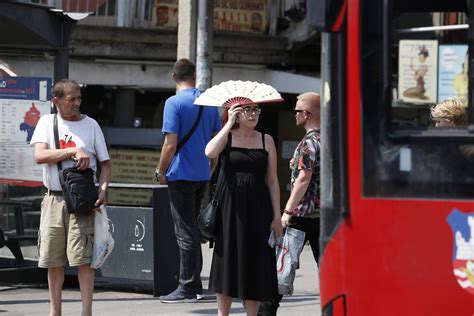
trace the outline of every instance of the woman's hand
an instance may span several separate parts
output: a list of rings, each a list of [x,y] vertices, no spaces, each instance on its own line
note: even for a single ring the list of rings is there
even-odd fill
[[[228,111],[228,124],[229,124],[233,125],[236,121],[238,117],[243,111],[242,106],[241,108],[240,104],[235,104],[230,107]]]
[[[283,232],[283,228],[281,223],[281,219],[278,215],[276,218],[275,216],[271,224],[271,229],[275,232],[275,236],[277,239],[281,236]]]
[[[243,111],[239,104],[237,104],[230,107],[227,111],[227,121],[220,131],[208,142],[205,148],[205,154],[208,158],[213,159],[217,159],[220,154],[224,148],[227,142],[228,135],[231,131],[232,128],[238,117],[239,113],[242,113]]]

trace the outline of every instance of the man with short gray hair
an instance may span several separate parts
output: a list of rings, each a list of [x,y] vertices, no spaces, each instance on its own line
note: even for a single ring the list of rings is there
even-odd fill
[[[50,316],[56,316],[61,315],[62,296],[62,288],[64,281],[64,265],[68,262],[70,266],[78,267],[78,274],[82,303],[82,316],[92,315],[92,302],[94,286],[95,270],[90,267],[92,253],[94,229],[94,213],[93,209],[89,214],[70,214],[67,209],[60,182],[57,163],[61,163],[63,168],[76,167],[80,170],[90,168],[95,172],[100,163],[101,168],[98,199],[94,205],[98,206],[107,204],[107,191],[111,174],[111,164],[104,137],[99,125],[94,119],[80,113],[81,97],[80,87],[74,80],[62,79],[55,83],[52,90],[52,102],[58,111],[57,118],[58,135],[60,148],[56,148],[54,133],[54,119],[56,114],[45,115],[41,117],[36,127],[31,140],[35,153],[35,161],[39,164],[43,164],[43,183],[48,190],[42,202],[38,244],[39,256],[38,267],[43,268],[48,268],[48,283],[50,295]]]

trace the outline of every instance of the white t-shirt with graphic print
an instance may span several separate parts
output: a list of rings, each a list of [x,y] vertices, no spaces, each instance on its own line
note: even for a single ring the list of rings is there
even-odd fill
[[[110,159],[103,133],[98,124],[95,120],[85,115],[80,121],[71,121],[63,120],[58,114],[58,132],[60,145],[61,149],[68,147],[76,147],[81,148],[90,158],[90,163],[89,167],[96,172],[97,168],[97,161],[105,161]],[[37,143],[46,143],[52,149],[56,149],[53,129],[54,123],[54,114],[49,114],[41,117],[34,131],[30,144],[32,146]],[[61,187],[59,179],[58,167],[56,163],[53,164],[43,164],[43,183],[48,189],[60,191]],[[62,161],[62,169],[73,167],[76,163],[71,159]]]

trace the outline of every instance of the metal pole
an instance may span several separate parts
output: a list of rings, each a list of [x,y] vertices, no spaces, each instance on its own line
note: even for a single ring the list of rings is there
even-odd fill
[[[213,45],[213,32],[214,0],[200,0],[198,7],[198,19],[196,64],[197,82],[197,88],[203,91],[211,86],[212,79],[212,67]]]
[[[58,51],[55,56],[54,63],[54,74],[53,83],[61,79],[69,79],[69,42],[70,36],[75,25],[75,22],[67,25],[61,25],[61,44]],[[57,110],[55,106],[51,106],[51,113],[57,113]]]
[[[67,79],[69,76],[69,53],[68,48],[63,48],[61,51],[56,54],[54,61],[54,81],[56,81],[62,79]]]

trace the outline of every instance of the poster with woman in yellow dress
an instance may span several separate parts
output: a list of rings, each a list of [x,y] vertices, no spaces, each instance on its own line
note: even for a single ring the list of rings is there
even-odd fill
[[[469,68],[468,45],[439,45],[439,62],[438,85],[438,100],[441,101],[449,98],[456,97],[462,100],[467,107],[468,93],[468,72]]]

